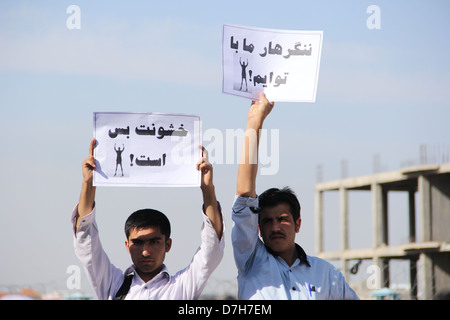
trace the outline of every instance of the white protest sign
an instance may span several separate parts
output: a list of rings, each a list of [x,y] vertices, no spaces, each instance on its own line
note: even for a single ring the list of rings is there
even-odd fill
[[[196,170],[196,163],[201,159],[201,121],[199,116],[191,115],[151,113],[132,113],[94,112],[94,136],[98,142],[94,151],[97,167],[94,173],[93,185],[99,186],[200,186],[200,172]]]
[[[323,31],[302,31],[267,29],[230,25],[223,25],[222,52],[223,80],[223,93],[235,95],[257,100],[260,92],[264,92],[270,101],[301,102],[315,102],[323,37]]]

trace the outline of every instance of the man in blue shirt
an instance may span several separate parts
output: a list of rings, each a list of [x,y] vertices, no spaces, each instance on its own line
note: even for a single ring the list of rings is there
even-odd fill
[[[259,101],[253,101],[248,114],[248,118],[238,171],[236,199],[233,208],[232,218],[234,222],[232,233],[232,238],[235,261],[238,269],[238,299],[245,299],[358,299],[357,295],[346,282],[342,274],[334,266],[322,259],[307,255],[301,247],[295,243],[295,237],[301,227],[300,204],[294,192],[288,188],[279,189],[272,188],[257,196],[256,191],[257,159],[259,144],[259,132],[265,119],[274,107],[274,103],[268,101],[262,92]],[[262,241],[258,236],[259,231]]]

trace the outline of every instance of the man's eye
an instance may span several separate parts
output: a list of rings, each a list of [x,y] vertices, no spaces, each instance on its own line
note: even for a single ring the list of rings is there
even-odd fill
[[[142,245],[143,241],[138,239],[133,239],[132,242],[133,244],[138,246],[141,245]]]

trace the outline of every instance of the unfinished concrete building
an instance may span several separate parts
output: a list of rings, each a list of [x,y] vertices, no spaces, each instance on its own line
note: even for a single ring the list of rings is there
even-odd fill
[[[341,261],[342,270],[347,279],[349,275],[349,260],[371,259],[373,264],[378,266],[381,271],[380,278],[381,287],[389,287],[389,259],[396,259],[410,260],[410,299],[435,299],[438,294],[450,291],[450,163],[438,165],[422,165],[405,168],[397,171],[380,173],[353,178],[347,178],[334,181],[317,183],[315,187],[315,222],[316,250],[317,256],[327,260]],[[371,193],[371,209],[372,247],[364,249],[349,249],[349,234],[348,193],[353,190],[366,190]],[[404,223],[409,225],[409,243],[391,246],[388,238],[388,215],[393,213],[388,212],[388,194],[392,191],[406,192],[408,196],[408,220]],[[339,192],[340,251],[324,252],[324,192]],[[418,295],[418,285],[422,294]]]

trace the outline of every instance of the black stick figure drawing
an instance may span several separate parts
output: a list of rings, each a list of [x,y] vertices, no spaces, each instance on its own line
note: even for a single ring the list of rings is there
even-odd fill
[[[241,78],[241,85],[239,90],[241,91],[242,90],[243,82],[245,79],[246,89],[245,91],[248,91],[247,77],[246,74],[246,68],[248,65],[248,58],[246,64],[241,61],[241,57],[239,60],[240,65],[242,69]]]
[[[123,172],[122,161],[122,152],[123,152],[125,148],[123,144],[122,143],[123,148],[121,149],[120,147],[116,148],[116,144],[114,144],[114,150],[115,150],[117,155],[116,160],[116,164],[114,176],[116,176],[118,166],[120,165],[121,170],[122,174],[122,176],[124,176]]]

